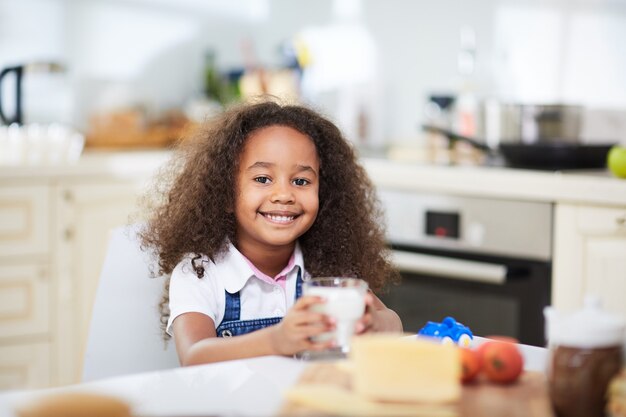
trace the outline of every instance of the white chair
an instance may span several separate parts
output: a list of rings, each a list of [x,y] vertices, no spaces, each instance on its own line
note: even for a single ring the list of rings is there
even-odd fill
[[[140,250],[136,226],[116,228],[112,231],[95,299],[83,365],[82,380],[87,381],[125,374],[164,369],[179,366],[173,339],[165,345],[161,334],[158,306],[163,290],[163,278],[150,278],[150,266],[156,262],[146,253]]]

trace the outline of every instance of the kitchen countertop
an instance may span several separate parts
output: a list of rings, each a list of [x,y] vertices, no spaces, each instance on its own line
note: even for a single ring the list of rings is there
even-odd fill
[[[593,204],[626,207],[626,180],[613,177],[607,170],[574,171],[542,171],[518,169],[503,167],[465,166],[452,166],[425,164],[405,161],[392,161],[382,158],[364,158],[362,162],[373,182],[379,187],[413,191],[512,199],[517,200]]]
[[[362,156],[361,161],[376,186],[410,191],[501,198],[532,201],[561,202],[626,207],[626,180],[613,177],[607,170],[538,171],[502,167],[438,165],[420,162],[392,159],[376,156]],[[0,166],[0,180],[22,180],[46,178],[51,179],[59,178],[111,176],[123,179],[149,179],[172,153],[165,150],[117,152],[105,151],[86,151],[76,164],[28,166]]]
[[[23,180],[47,178],[48,179],[98,177],[104,176],[109,177],[116,177],[122,179],[129,179],[150,178],[170,157],[172,152],[165,150],[146,150],[144,151],[86,151],[75,163],[28,165],[0,165],[0,180]]]
[[[53,389],[30,391],[19,391],[0,393],[0,417],[15,417],[13,409],[21,404],[26,404],[38,397],[55,393],[73,391],[85,391],[117,396],[128,401],[133,407],[135,414],[143,416],[200,416],[215,415],[268,416],[277,414],[284,402],[283,392],[296,383],[304,370],[311,362],[275,356],[231,361],[212,364],[114,377],[77,385]],[[531,371],[544,371],[547,349],[520,345],[525,361],[525,369]],[[483,339],[478,337],[475,343],[480,343]]]

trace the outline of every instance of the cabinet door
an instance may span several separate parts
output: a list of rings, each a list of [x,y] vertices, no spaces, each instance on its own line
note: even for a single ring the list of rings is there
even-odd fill
[[[72,383],[78,381],[82,364],[82,360],[93,303],[111,229],[128,224],[131,220],[130,216],[137,211],[137,203],[141,188],[140,184],[106,182],[108,183],[80,184],[62,187],[58,191],[59,216],[58,249],[59,311],[58,337],[59,383]]]
[[[556,307],[569,310],[580,308],[585,294],[594,294],[599,296],[608,311],[621,314],[626,318],[626,304],[623,299],[626,292],[626,221],[626,208],[591,207],[559,204],[556,209],[555,230],[555,249],[553,283],[553,303]]]
[[[0,258],[11,259],[15,257],[31,257],[35,255],[47,255],[49,248],[49,187],[42,185],[25,185],[21,186],[0,186]]]
[[[587,292],[602,295],[603,306],[609,311],[620,312],[626,318],[626,236],[620,239],[613,237],[589,236],[585,244],[586,264],[585,277],[585,288]]]
[[[34,264],[24,265],[0,265],[0,340],[23,337],[42,336],[48,337],[50,326],[50,281],[47,266]]]
[[[48,343],[33,343],[22,345],[4,345],[0,346],[0,391],[12,389],[37,388],[42,388],[50,386],[50,347]]]

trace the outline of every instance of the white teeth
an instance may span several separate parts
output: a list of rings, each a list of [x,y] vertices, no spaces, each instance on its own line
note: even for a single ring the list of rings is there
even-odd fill
[[[267,214],[266,217],[267,217],[271,220],[277,222],[284,222],[284,223],[292,221],[294,218],[294,216],[282,216]]]

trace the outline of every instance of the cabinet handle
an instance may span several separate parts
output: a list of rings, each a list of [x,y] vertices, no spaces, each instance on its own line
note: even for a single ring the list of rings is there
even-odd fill
[[[74,232],[73,229],[68,227],[64,229],[63,236],[66,241],[68,241],[72,240],[74,236]]]
[[[626,225],[626,215],[623,215],[616,218],[616,222],[619,227],[622,227]]]

